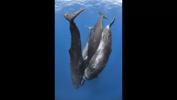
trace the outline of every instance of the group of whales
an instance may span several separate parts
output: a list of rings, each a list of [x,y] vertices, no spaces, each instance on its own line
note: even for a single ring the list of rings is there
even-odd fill
[[[74,20],[81,12],[85,11],[85,9],[81,9],[74,12],[64,14],[65,19],[68,20],[70,26],[71,38],[71,47],[69,51],[70,57],[71,69],[71,73],[73,85],[76,88],[78,88],[83,85],[86,80],[90,80],[96,78],[99,74],[104,68],[108,60],[112,50],[111,47],[112,44],[111,27],[115,20],[115,18],[107,25],[105,29],[103,29],[102,23],[104,18],[107,19],[108,19],[106,16],[102,15],[101,14],[97,22],[90,30],[90,32],[88,40],[83,50],[81,50],[81,46],[80,33],[78,28],[74,21]]]

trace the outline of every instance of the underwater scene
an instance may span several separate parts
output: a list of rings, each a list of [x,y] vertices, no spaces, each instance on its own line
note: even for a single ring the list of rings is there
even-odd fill
[[[122,0],[55,0],[55,100],[122,100]]]

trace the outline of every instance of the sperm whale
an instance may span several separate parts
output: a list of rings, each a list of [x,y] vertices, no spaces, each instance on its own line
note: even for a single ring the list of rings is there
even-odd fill
[[[83,58],[82,55],[81,46],[80,33],[78,28],[74,21],[74,20],[79,14],[85,10],[86,9],[80,9],[80,10],[70,13],[65,13],[64,16],[67,21],[68,19],[68,21],[70,25],[71,39],[71,47],[69,51],[70,56],[71,70],[71,74],[73,85],[75,88],[79,88],[81,79],[82,76],[80,71],[80,67],[82,67]]]
[[[108,24],[104,30],[102,25],[103,21],[103,18],[107,19],[107,17],[103,15],[100,16],[96,24],[90,30],[90,32],[88,40],[82,52],[81,47],[80,33],[78,28],[75,22],[74,21],[75,18],[86,9],[81,9],[71,13],[66,13],[64,14],[64,18],[69,22],[71,35],[71,47],[69,50],[70,57],[71,71],[72,82],[74,87],[77,88],[78,88],[84,84],[85,80],[90,80],[96,78],[104,68],[108,60],[111,53],[112,36],[111,35],[111,27],[115,20],[115,18],[111,21],[109,25]]]

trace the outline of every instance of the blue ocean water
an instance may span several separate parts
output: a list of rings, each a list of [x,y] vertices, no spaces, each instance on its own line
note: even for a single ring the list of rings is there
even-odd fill
[[[55,100],[122,100],[122,8],[121,4],[122,4],[120,0],[64,0],[58,0],[56,1],[55,22]],[[76,23],[80,31],[82,45],[82,49],[88,39],[89,31],[88,27],[94,25],[97,21],[99,16],[98,12],[101,12],[105,14],[111,21],[114,16],[116,18],[115,22],[111,28],[112,34],[112,52],[109,59],[108,63],[107,63],[105,68],[98,77],[98,78],[93,80],[87,81],[85,83],[82,87],[78,89],[74,89],[72,85],[70,66],[70,60],[69,51],[71,43],[71,37],[69,27],[69,23],[64,19],[63,15],[66,11],[67,12],[75,11],[81,8],[86,8],[86,11],[85,11],[78,16],[75,20]],[[108,23],[108,21],[104,20],[103,22],[104,28]]]

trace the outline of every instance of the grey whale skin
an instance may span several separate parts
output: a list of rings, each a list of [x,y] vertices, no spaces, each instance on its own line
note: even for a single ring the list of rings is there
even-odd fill
[[[74,21],[74,20],[79,14],[85,10],[86,9],[80,9],[80,10],[70,13],[65,13],[64,15],[65,19],[69,21],[70,26],[71,38],[71,47],[69,51],[70,56],[71,72],[72,82],[74,87],[77,88],[84,84],[85,80],[90,80],[96,78],[104,68],[109,58],[109,56],[111,52],[112,37],[111,34],[111,27],[115,20],[115,17],[113,20],[109,25],[108,24],[104,30],[102,28],[102,24],[103,18],[106,16],[101,15],[98,20],[96,24],[94,26],[90,31],[89,39],[88,40],[82,52],[81,47],[80,33],[79,30],[76,25]]]

